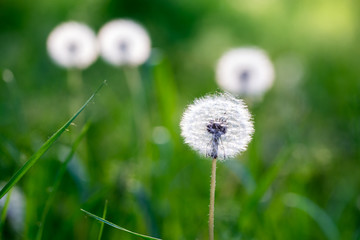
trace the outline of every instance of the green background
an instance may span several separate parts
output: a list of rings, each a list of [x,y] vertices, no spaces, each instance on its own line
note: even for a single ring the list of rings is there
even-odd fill
[[[105,201],[108,200],[108,220],[133,231],[165,239],[207,239],[208,206],[211,162],[200,157],[184,144],[180,136],[179,122],[185,106],[204,94],[217,91],[214,68],[223,52],[234,47],[257,46],[267,51],[275,66],[276,76],[274,87],[260,100],[245,99],[254,118],[255,134],[247,151],[236,159],[218,164],[215,216],[215,235],[217,239],[360,239],[360,44],[360,2],[356,0],[304,0],[300,1],[274,0],[222,1],[158,0],[148,1],[72,0],[34,1],[0,0],[0,71],[3,76],[0,82],[0,181],[5,183],[12,175],[81,105],[104,79],[108,83],[75,122],[17,185],[26,196],[25,227],[21,232],[14,232],[8,220],[2,233],[4,239],[35,239],[48,193],[61,164],[85,122],[91,121],[91,125],[74,158],[69,165],[45,222],[43,239],[97,239],[100,224],[96,220],[86,217],[80,208],[101,216]],[[153,49],[151,58],[139,70],[143,90],[136,95],[130,93],[123,69],[108,65],[100,58],[91,66],[82,72],[82,85],[76,89],[69,87],[67,79],[75,74],[56,66],[48,56],[46,50],[46,38],[53,28],[64,21],[74,20],[86,23],[97,32],[107,21],[118,18],[128,18],[138,21],[148,30],[152,40]],[[102,239],[139,239],[130,234],[105,226]],[[15,78],[10,82],[2,81],[10,70]]]

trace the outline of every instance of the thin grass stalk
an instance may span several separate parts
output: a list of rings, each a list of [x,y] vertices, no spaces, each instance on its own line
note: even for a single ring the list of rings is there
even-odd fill
[[[216,179],[216,163],[217,159],[215,157],[212,161],[211,181],[210,192],[210,196],[209,215],[209,240],[213,240],[214,238],[214,211],[215,197]]]
[[[104,226],[104,222],[101,222],[100,230],[99,231],[98,240],[101,240],[102,235]],[[108,201],[106,199],[105,204],[102,217],[104,219],[106,218],[107,210]]]
[[[85,108],[92,100],[98,92],[103,86],[106,82],[105,80],[98,88],[85,103],[63,126],[59,129],[41,146],[39,150],[32,155],[20,169],[16,172],[5,186],[1,189],[0,194],[0,199],[15,185],[32,166],[37,162],[39,158],[47,152],[47,151],[62,134],[70,125]]]
[[[64,175],[66,171],[66,167],[73,157],[82,139],[83,139],[87,132],[90,126],[90,122],[88,122],[83,128],[80,134],[76,139],[73,144],[71,150],[60,167],[60,169],[58,173],[54,183],[51,189],[43,211],[36,239],[41,240],[45,223],[46,218],[49,211],[54,201],[56,193],[59,187]]]
[[[5,224],[7,213],[7,211],[9,206],[11,195],[12,190],[10,190],[7,195],[7,196],[2,212],[0,222],[0,240],[2,239],[2,231]]]
[[[141,237],[145,239],[162,240],[159,238],[157,238],[141,234],[134,232],[119,226],[102,218],[95,215],[85,210],[81,209],[79,209],[91,217],[101,222],[106,223],[106,224],[115,228],[129,233],[136,236]]]

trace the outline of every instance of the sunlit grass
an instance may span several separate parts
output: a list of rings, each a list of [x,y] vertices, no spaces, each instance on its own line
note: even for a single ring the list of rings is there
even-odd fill
[[[140,237],[144,239],[150,239],[161,240],[161,239],[148,236],[131,231],[121,227],[104,219],[105,218],[101,218],[91,213],[86,211],[86,210],[81,209],[81,211],[82,211],[91,217],[94,218],[99,221],[115,228],[129,233],[136,236]]]
[[[98,92],[103,86],[106,82],[104,81],[98,88],[85,103],[63,126],[59,129],[41,146],[39,150],[32,155],[20,169],[16,172],[5,186],[1,189],[0,194],[0,199],[12,188],[35,163],[39,160],[41,156],[45,154],[46,152],[55,142],[70,125],[85,108],[93,99]]]

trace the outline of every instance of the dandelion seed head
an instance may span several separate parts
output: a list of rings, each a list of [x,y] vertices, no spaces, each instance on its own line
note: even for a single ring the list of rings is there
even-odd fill
[[[266,53],[262,50],[257,48],[236,48],[238,49],[233,49],[225,53],[218,62],[216,70],[216,79],[219,86],[224,90],[232,93],[236,95],[241,95],[256,96],[261,95],[267,91],[272,86],[274,78],[274,67]]]
[[[14,79],[14,75],[12,71],[8,69],[4,69],[2,76],[4,81],[7,83],[9,83],[13,81]]]
[[[104,25],[100,30],[98,36],[100,47],[102,57],[108,62],[113,65],[117,66],[126,65],[137,66],[142,64],[149,58],[151,50],[151,41],[149,36],[146,30],[142,26],[135,22],[130,20],[113,20]]]
[[[8,207],[7,212],[7,216],[12,227],[16,232],[20,232],[24,229],[25,213],[25,197],[22,191],[18,187],[14,187],[11,191],[10,201]],[[0,200],[0,213],[3,208],[5,204],[7,197],[9,193],[8,193],[1,199]],[[6,184],[2,183],[0,185],[0,189],[2,189],[5,185]]]
[[[96,37],[95,32],[86,25],[78,22],[70,21],[59,25],[52,31],[48,37],[47,42],[47,49],[50,56],[59,66],[66,68],[73,68],[84,69],[91,65],[98,57],[98,49]]]
[[[194,103],[188,106],[183,115],[180,125],[183,138],[187,144],[202,155],[208,157],[217,158],[221,160],[234,157],[238,154],[246,150],[247,146],[251,139],[254,131],[251,115],[243,101],[234,97],[227,93],[209,95],[195,100]],[[218,139],[218,148],[214,153],[212,147],[214,144],[214,140]]]
[[[170,141],[170,135],[169,131],[166,127],[162,126],[158,126],[153,129],[153,135],[152,133],[153,139],[153,141],[157,144],[162,145],[160,144],[165,144]]]

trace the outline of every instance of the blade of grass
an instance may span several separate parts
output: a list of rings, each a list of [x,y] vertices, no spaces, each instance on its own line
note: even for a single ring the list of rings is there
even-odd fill
[[[148,236],[134,232],[131,231],[121,227],[104,219],[97,216],[91,213],[86,211],[87,210],[79,209],[82,211],[92,217],[99,221],[100,221],[109,225],[117,229],[127,232],[136,236],[142,237],[142,238],[146,239],[150,239],[161,240],[161,239],[153,237]]]
[[[34,153],[22,167],[16,172],[5,186],[1,189],[0,194],[0,199],[20,180],[23,176],[37,161],[54,143],[69,126],[84,109],[88,104],[95,96],[98,92],[103,86],[106,82],[105,80],[98,88],[85,103],[63,126],[59,129],[42,145],[38,151]]]
[[[287,147],[280,151],[273,164],[266,172],[257,186],[254,192],[250,197],[246,205],[245,204],[247,211],[252,211],[254,207],[256,207],[259,202],[269,188],[272,184],[274,182],[283,166],[288,159],[293,150],[292,151],[292,147]]]
[[[0,225],[0,240],[2,235],[2,230],[5,223],[7,212],[9,206],[11,195],[11,191],[9,191],[7,195],[7,197],[1,214]]]
[[[318,224],[326,236],[329,240],[334,240],[339,239],[339,233],[338,229],[336,225],[331,218],[324,210],[311,200],[310,199],[300,195],[293,193],[287,193],[283,198],[284,202],[287,206],[296,208],[300,209],[304,211],[312,217]]]
[[[262,198],[266,193],[269,189],[278,176],[279,173],[283,166],[286,162],[293,151],[292,145],[281,150],[275,159],[273,164],[266,172],[261,178],[254,191],[245,201],[243,205],[244,206],[243,211],[240,218],[239,217],[239,222],[243,232],[246,232],[248,228],[252,228],[252,222],[257,221],[253,218],[257,216],[254,213],[260,202]]]
[[[60,167],[59,171],[55,180],[54,184],[51,189],[43,211],[38,231],[36,239],[39,240],[41,239],[47,214],[51,207],[55,198],[56,193],[60,185],[62,179],[66,171],[66,167],[73,157],[79,144],[86,134],[90,126],[90,121],[89,123],[88,121],[82,129],[82,130],[80,134],[75,140],[72,146],[71,150]]]
[[[103,230],[104,226],[104,222],[101,222],[100,231],[99,230],[98,240],[101,240]],[[106,199],[104,209],[102,217],[104,219],[106,218],[107,208],[108,201]]]

